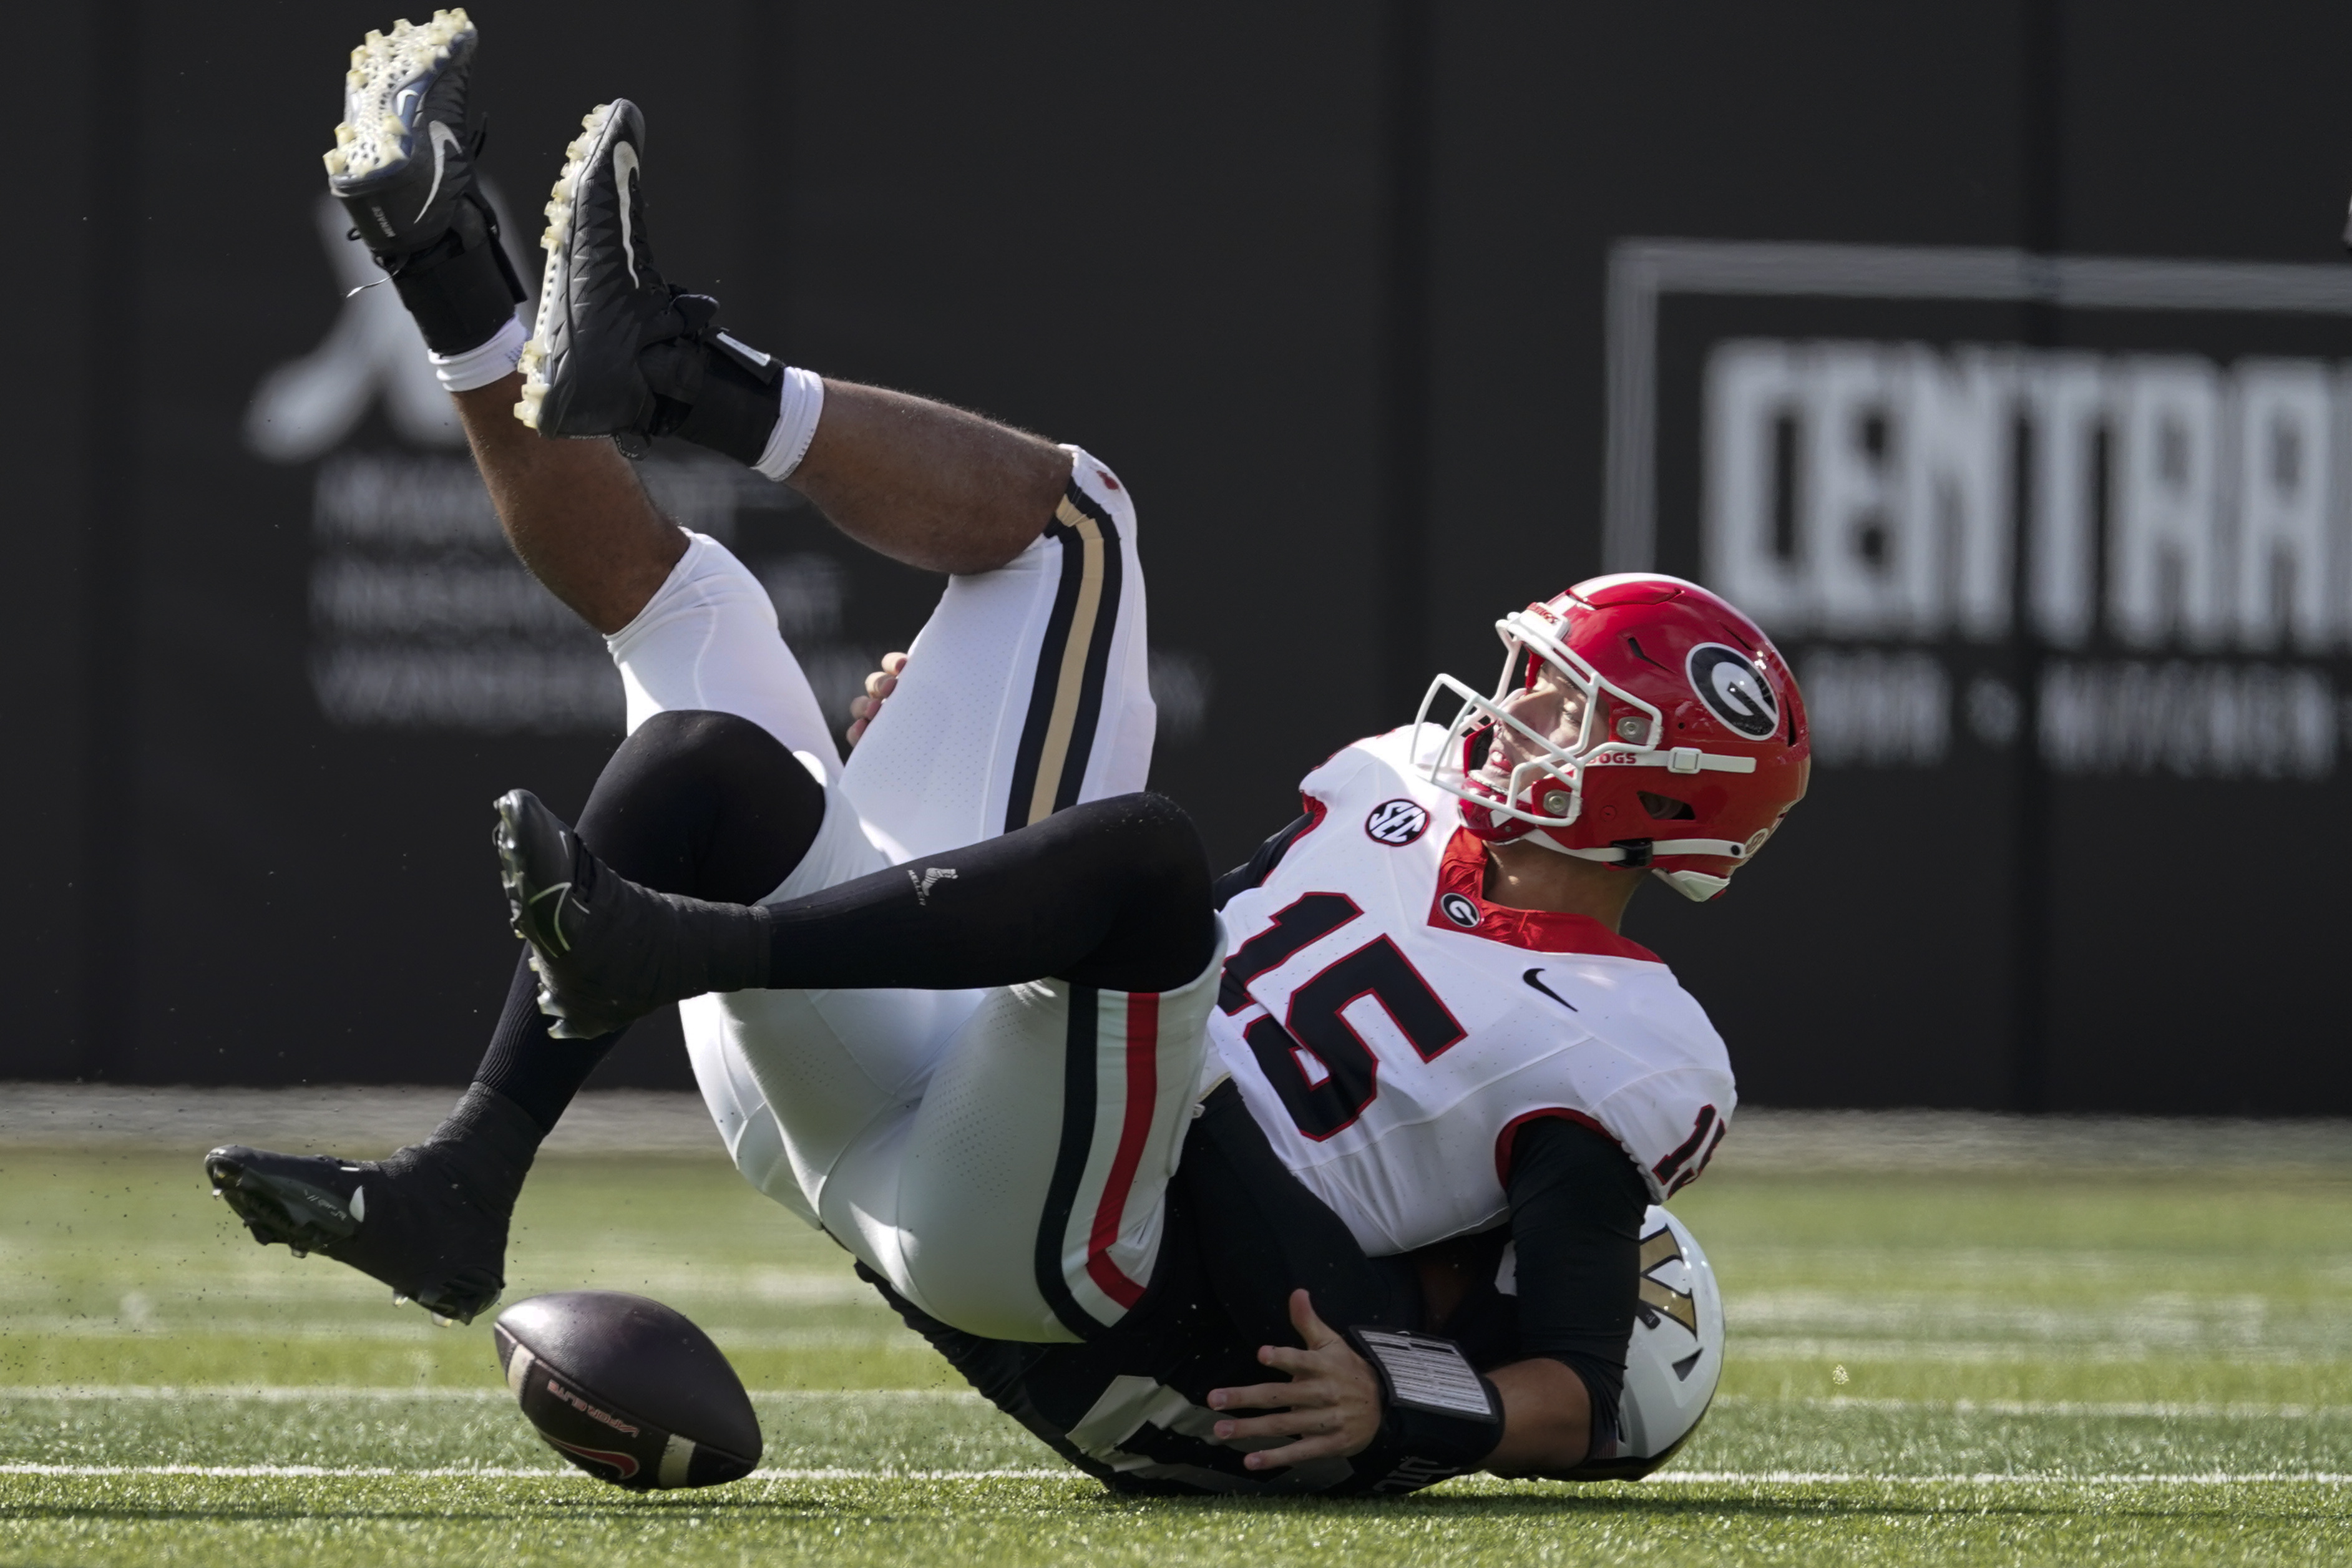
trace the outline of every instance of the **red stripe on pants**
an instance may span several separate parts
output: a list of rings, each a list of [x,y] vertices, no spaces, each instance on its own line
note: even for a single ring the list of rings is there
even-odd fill
[[[1127,1276],[1108,1257],[1108,1249],[1117,1241],[1127,1201],[1150,1134],[1157,1094],[1156,1054],[1159,995],[1150,993],[1129,993],[1126,1021],[1126,1099],[1119,1142],[1093,1222],[1087,1260],[1087,1275],[1101,1291],[1123,1309],[1132,1309],[1143,1296],[1143,1287]]]

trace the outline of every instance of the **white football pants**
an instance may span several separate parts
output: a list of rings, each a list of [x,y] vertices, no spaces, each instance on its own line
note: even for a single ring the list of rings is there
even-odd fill
[[[994,1339],[1071,1342],[1118,1321],[1148,1284],[1160,1234],[1164,1191],[1211,1061],[1203,1032],[1223,950],[1184,990],[1154,996],[1095,990],[1050,980],[986,991],[753,991],[697,998],[679,1009],[696,1078],[737,1166],[755,1186],[837,1239],[916,1305],[953,1327]],[[722,545],[698,534],[659,592],[608,644],[624,677],[631,731],[657,711],[719,710],[757,722],[789,747],[826,789],[826,818],[805,858],[772,896],[799,897],[916,856],[984,840],[1076,803],[1142,789],[1154,735],[1143,585],[1129,496],[1106,467],[1073,447],[1074,481],[1045,535],[1000,570],[950,580],[886,706],[845,766],[762,587]]]

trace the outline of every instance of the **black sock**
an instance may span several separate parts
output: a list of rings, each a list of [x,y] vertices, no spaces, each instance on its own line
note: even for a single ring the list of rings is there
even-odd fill
[[[716,712],[672,712],[655,716],[625,741],[601,775],[577,828],[583,841],[617,872],[655,890],[736,904],[752,904],[773,891],[800,862],[823,821],[824,791],[780,741],[749,720]],[[519,961],[505,1003],[474,1082],[519,1106],[543,1133],[551,1130],[593,1071],[625,1036],[625,1030],[591,1040],[559,1040],[549,1033],[554,1022],[536,1008],[537,979],[525,959]]]
[[[509,1214],[550,1124],[544,1124],[517,1103],[488,1085],[476,1082],[421,1147],[402,1148],[382,1164],[394,1174],[419,1166],[427,1153],[438,1158],[444,1171],[455,1175],[477,1204],[492,1213]]]
[[[497,1092],[521,1109],[544,1134],[551,1132],[573,1097],[626,1031],[622,1030],[590,1040],[555,1040],[549,1032],[556,1020],[541,1012],[536,1002],[538,981],[526,958],[520,958],[487,1051],[474,1075],[474,1086]]]
[[[767,906],[772,923],[769,988],[959,988],[1018,983],[1051,977],[1107,989],[1154,992],[1176,989],[1194,978],[1209,959],[1216,939],[1207,861],[1197,831],[1181,808],[1160,795],[1133,794],[1076,806],[1003,837],[917,861],[800,899]]]

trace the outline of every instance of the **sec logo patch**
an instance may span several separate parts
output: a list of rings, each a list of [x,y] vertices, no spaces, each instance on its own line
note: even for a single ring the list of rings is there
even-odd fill
[[[1439,900],[1440,908],[1449,920],[1466,929],[1474,929],[1479,923],[1479,913],[1476,905],[1471,899],[1458,893],[1448,893]]]
[[[1399,798],[1385,801],[1372,809],[1365,822],[1365,832],[1375,841],[1390,847],[1402,847],[1416,841],[1426,831],[1430,820],[1429,811],[1411,800]]]

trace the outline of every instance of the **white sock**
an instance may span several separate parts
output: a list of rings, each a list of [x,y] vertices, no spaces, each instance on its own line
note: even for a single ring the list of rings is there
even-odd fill
[[[754,465],[755,470],[774,481],[782,482],[794,472],[807,451],[818,423],[824,402],[823,380],[814,373],[795,366],[784,370],[778,420],[761,459]]]
[[[442,384],[450,392],[465,392],[493,384],[513,371],[530,336],[520,320],[511,319],[488,340],[477,348],[454,355],[429,354],[429,358]]]

